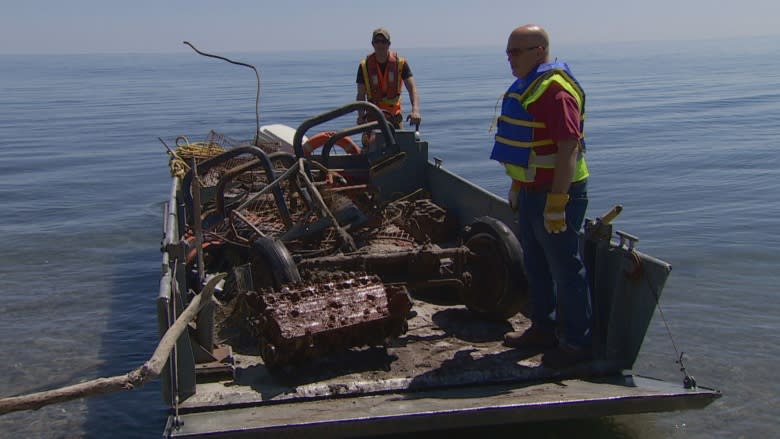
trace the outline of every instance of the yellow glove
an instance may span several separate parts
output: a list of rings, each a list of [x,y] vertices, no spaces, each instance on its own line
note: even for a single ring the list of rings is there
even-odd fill
[[[567,228],[565,214],[565,208],[569,198],[569,194],[553,193],[548,193],[543,216],[544,216],[544,226],[548,233],[559,233],[564,232]]]

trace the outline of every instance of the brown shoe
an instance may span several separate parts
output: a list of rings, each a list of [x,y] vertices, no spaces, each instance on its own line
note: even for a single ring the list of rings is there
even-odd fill
[[[557,346],[557,339],[553,330],[543,329],[535,325],[522,332],[518,331],[509,332],[504,335],[504,345],[510,347],[528,349],[537,349],[541,350],[551,348]]]
[[[542,358],[542,364],[547,367],[555,369],[561,369],[576,365],[576,364],[586,362],[592,359],[591,349],[569,345],[562,342],[559,346],[554,349],[545,352]]]

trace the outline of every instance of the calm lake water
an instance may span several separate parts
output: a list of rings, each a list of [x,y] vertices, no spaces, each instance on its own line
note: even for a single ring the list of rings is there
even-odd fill
[[[588,161],[591,169],[589,217],[597,216],[618,202],[625,207],[615,226],[640,237],[639,249],[671,263],[674,268],[661,301],[663,318],[657,312],[635,369],[636,373],[682,382],[669,330],[699,385],[720,389],[725,395],[705,410],[514,426],[469,433],[496,437],[671,438],[754,438],[776,436],[779,385],[772,372],[780,356],[779,246],[780,38],[734,41],[643,43],[593,47],[553,46],[553,53],[569,63],[588,94]],[[159,284],[162,204],[169,190],[167,158],[158,136],[171,144],[178,134],[201,140],[211,128],[238,139],[251,138],[255,129],[255,76],[250,70],[184,51],[171,55],[0,56],[0,316],[0,397],[31,392],[129,371],[147,360],[156,346],[157,334],[154,302]],[[488,159],[492,141],[488,128],[499,97],[512,80],[501,46],[479,49],[403,49],[420,89],[423,121],[421,135],[444,166],[502,196],[509,184],[500,167]],[[252,53],[222,54],[258,66],[262,78],[260,124],[282,123],[295,127],[311,116],[349,102],[354,97],[356,64],[363,50],[313,53]],[[157,437],[163,429],[166,414],[157,380],[137,390],[0,416],[0,437],[70,438],[75,437]]]

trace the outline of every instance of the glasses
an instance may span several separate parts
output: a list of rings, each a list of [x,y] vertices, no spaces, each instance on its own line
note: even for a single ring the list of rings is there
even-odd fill
[[[373,39],[372,42],[374,44],[389,44],[389,41],[385,39]]]
[[[539,48],[543,48],[543,46],[534,46],[532,47],[507,49],[506,52],[507,56],[518,56],[528,51],[533,50]]]

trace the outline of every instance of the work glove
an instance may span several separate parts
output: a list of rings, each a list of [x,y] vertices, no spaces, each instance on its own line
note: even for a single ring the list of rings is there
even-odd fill
[[[511,185],[507,197],[508,202],[510,207],[513,211],[517,211],[518,207],[517,205],[518,203],[518,196],[519,190],[515,188],[514,189],[514,185]]]
[[[567,230],[565,214],[565,208],[569,198],[569,194],[553,193],[549,193],[548,192],[543,216],[544,218],[544,226],[548,233],[554,234],[563,232]]]

